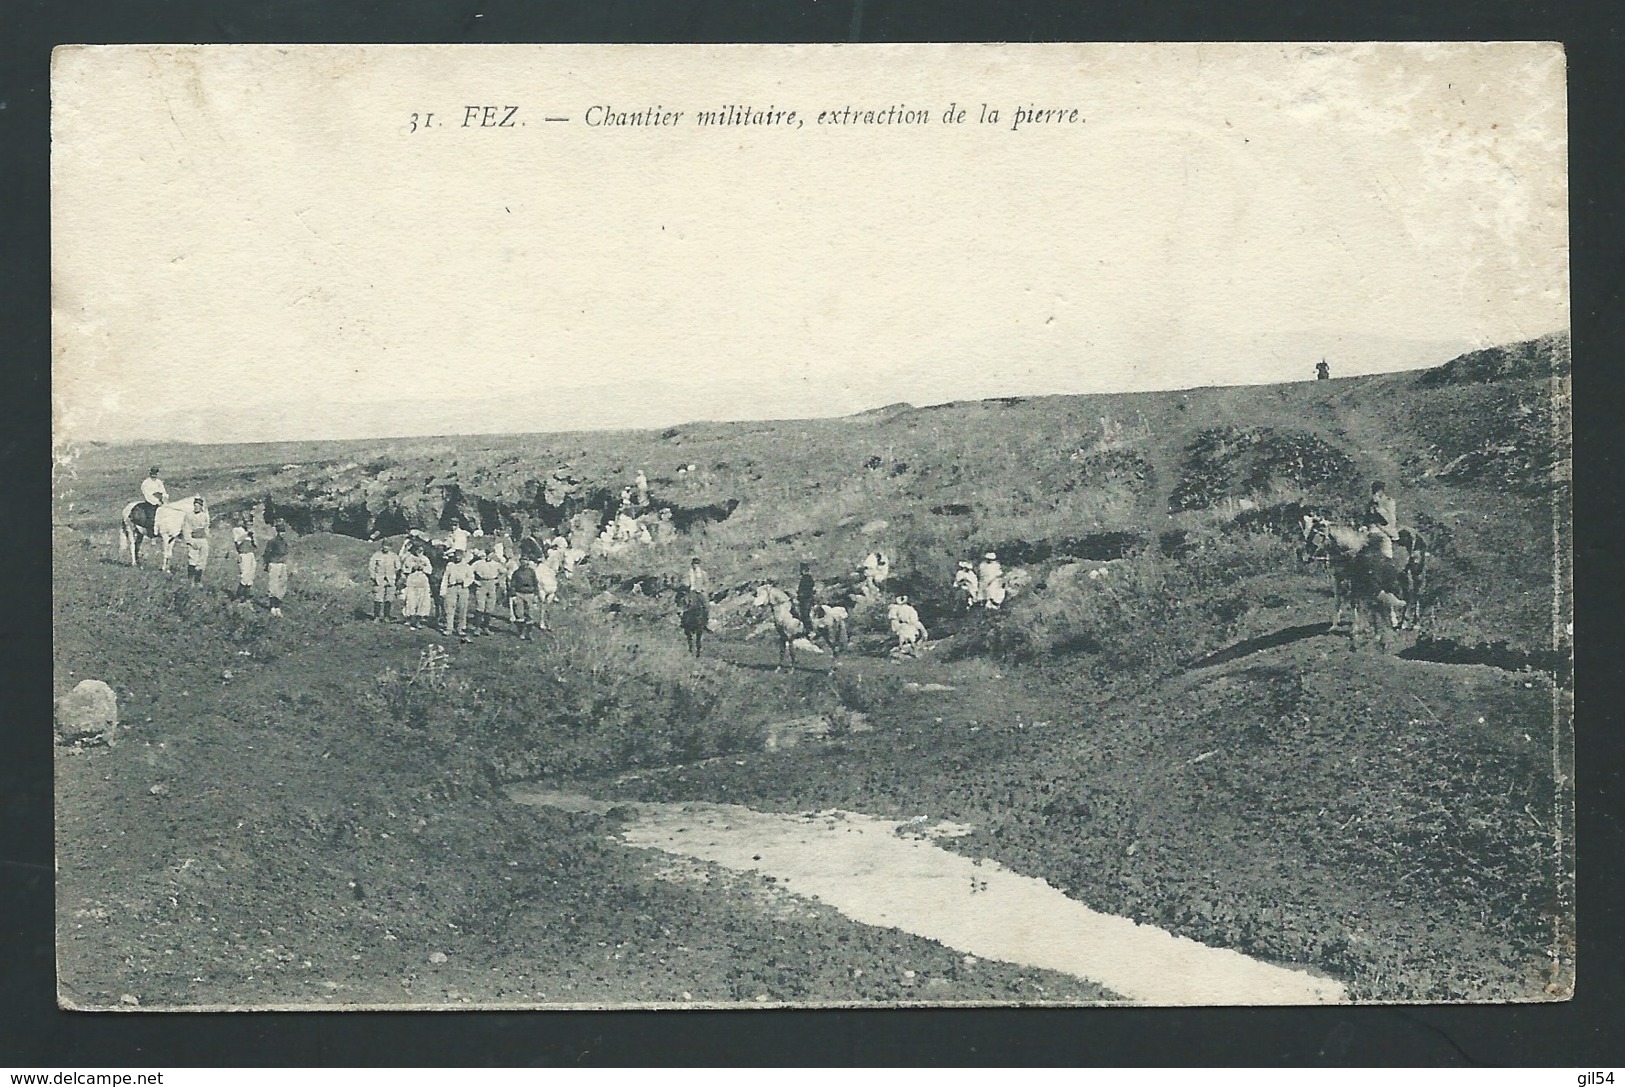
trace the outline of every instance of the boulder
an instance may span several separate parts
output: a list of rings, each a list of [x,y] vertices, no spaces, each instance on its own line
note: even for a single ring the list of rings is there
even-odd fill
[[[83,680],[56,702],[56,728],[60,741],[71,743],[91,738],[108,739],[118,725],[118,711],[116,694],[108,684],[99,680]]]

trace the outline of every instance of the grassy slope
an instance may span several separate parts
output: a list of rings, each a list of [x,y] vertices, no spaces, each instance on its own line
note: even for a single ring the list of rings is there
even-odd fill
[[[701,910],[696,891],[649,879],[637,856],[603,844],[598,817],[515,814],[490,792],[480,753],[504,741],[475,719],[412,733],[380,710],[373,675],[411,666],[418,644],[348,622],[365,546],[320,535],[299,541],[294,621],[279,629],[217,600],[195,609],[147,575],[107,566],[109,514],[149,459],[165,462],[174,489],[252,500],[284,463],[327,461],[341,490],[382,457],[500,500],[565,458],[579,476],[611,486],[646,464],[657,492],[688,505],[739,497],[740,512],[671,550],[598,564],[603,569],[677,568],[696,549],[724,582],[811,561],[841,571],[877,542],[936,580],[953,558],[989,545],[1121,529],[1148,535],[1180,526],[1205,534],[1223,576],[1177,583],[1243,601],[1225,620],[1167,634],[1169,651],[1211,650],[1263,635],[1256,651],[1192,672],[1151,671],[1106,683],[1073,651],[1015,666],[979,659],[974,625],[924,663],[849,662],[840,681],[727,669],[747,725],[844,704],[870,710],[878,731],[658,776],[621,790],[962,819],[982,829],[958,845],[1047,878],[1093,905],[1272,958],[1322,965],[1373,999],[1529,998],[1546,992],[1561,879],[1551,840],[1553,692],[1546,676],[1347,654],[1338,640],[1292,635],[1326,616],[1325,584],[1292,564],[1286,544],[1225,530],[1225,512],[1167,512],[1194,438],[1217,427],[1268,427],[1315,436],[1351,459],[1356,484],[1381,473],[1438,547],[1433,626],[1458,639],[1543,646],[1551,623],[1551,492],[1540,453],[1546,383],[1532,377],[1426,389],[1410,374],[1270,388],[966,404],[811,422],[685,426],[670,438],[651,433],[82,453],[59,488],[58,687],[90,674],[114,681],[137,728],[119,749],[61,758],[63,979],[78,998],[97,1002],[138,987],[168,1001],[216,983],[275,1000],[442,1000],[450,987],[479,999],[623,999],[688,990],[701,999],[1033,996],[1090,994],[1053,977],[1016,985],[1017,971],[966,978],[943,949],[819,917],[780,942],[763,933],[761,904],[742,889]],[[478,646],[458,666],[475,685],[524,708],[557,705],[500,646]],[[1275,483],[1248,497],[1354,507],[1360,492]],[[655,659],[671,652],[672,630],[622,620],[618,636]],[[1091,470],[1104,446],[1132,453],[1145,481]],[[882,964],[906,960],[941,983],[929,994],[902,987]],[[612,765],[631,748],[583,754],[555,734],[541,749],[574,751],[577,769]],[[765,662],[765,646],[728,642],[722,654],[746,666]],[[703,465],[705,481],[680,489],[670,473],[678,462]],[[955,692],[905,694],[901,678],[953,683]],[[598,632],[603,621],[585,609],[564,620]],[[509,953],[517,934],[530,953],[522,976]],[[424,956],[443,945],[453,958],[431,970]],[[947,502],[971,506],[968,516],[929,513]],[[662,748],[642,746],[630,757],[659,763]]]

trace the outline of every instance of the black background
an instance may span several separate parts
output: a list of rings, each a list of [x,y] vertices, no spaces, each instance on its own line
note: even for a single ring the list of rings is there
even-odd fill
[[[1625,973],[1622,969],[1622,758],[1620,484],[1616,429],[1624,370],[1625,236],[1622,231],[1625,125],[1625,4],[1294,0],[950,3],[945,0],[580,0],[409,0],[342,3],[338,0],[0,1],[0,475],[11,528],[0,541],[0,992],[0,1066],[434,1066],[894,1064],[1297,1065],[1333,1064],[1610,1066],[1625,1057]],[[1577,585],[1578,982],[1576,1000],[1562,1005],[1287,1009],[520,1013],[83,1014],[54,1007],[50,693],[48,57],[53,44],[144,42],[706,42],[1188,40],[1481,40],[1562,40],[1569,60]]]

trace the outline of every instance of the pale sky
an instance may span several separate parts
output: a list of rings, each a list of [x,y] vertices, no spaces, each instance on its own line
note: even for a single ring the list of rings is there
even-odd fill
[[[54,390],[58,441],[163,437],[205,442],[666,425],[696,419],[843,414],[891,402],[1301,380],[1324,355],[1339,375],[1439,364],[1461,349],[1537,336],[1569,325],[1564,57],[1556,44],[1440,45],[674,46],[110,47],[58,50],[53,69]],[[802,126],[696,127],[695,112],[728,104],[796,111]],[[926,125],[819,126],[819,110],[924,108]],[[588,127],[588,107],[684,111],[676,125]],[[513,128],[461,127],[469,104],[518,105]],[[1015,106],[1077,108],[1081,122],[1011,127]],[[967,110],[964,123],[941,123],[950,101]],[[410,131],[409,117],[433,111],[435,127]],[[982,102],[1001,114],[998,125],[977,122]]]

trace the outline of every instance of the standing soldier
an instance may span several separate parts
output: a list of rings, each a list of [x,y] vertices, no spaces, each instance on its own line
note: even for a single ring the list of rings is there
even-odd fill
[[[187,552],[188,575],[193,584],[201,584],[203,574],[208,562],[210,546],[210,521],[203,498],[198,497],[193,500],[193,507],[184,516],[182,526]]]
[[[257,572],[257,543],[252,528],[252,514],[246,513],[241,516],[238,525],[234,527],[232,532],[233,546],[237,556],[239,569],[239,583],[235,598],[246,602],[250,599]]]
[[[441,593],[445,624],[441,632],[447,636],[455,635],[464,643],[469,642],[467,623],[470,589],[474,581],[473,567],[462,552],[452,551],[442,576]]]
[[[1316,372],[1317,380],[1328,380],[1330,377],[1329,364],[1323,359],[1316,365]]]
[[[289,530],[285,521],[278,520],[275,525],[275,534],[265,546],[264,557],[268,579],[268,593],[271,616],[283,617],[282,604],[287,592],[288,582],[288,566],[287,562],[289,547],[287,540]]]
[[[470,534],[459,518],[454,517],[451,522],[450,539],[450,549],[462,553],[466,553],[470,540]]]
[[[533,619],[540,630],[549,630],[546,621],[546,607],[556,602],[558,598],[559,586],[556,562],[551,560],[545,560],[531,565],[536,577],[538,588],[538,605]]]
[[[380,538],[379,549],[369,559],[368,570],[372,588],[373,623],[391,619],[391,606],[400,569],[400,559],[391,551],[387,540]]]
[[[473,608],[478,626],[475,632],[482,635],[490,635],[492,616],[498,613],[500,589],[504,575],[503,567],[493,556],[482,551],[475,551],[475,561],[470,565],[474,576],[474,593]]]
[[[509,581],[510,601],[520,640],[532,640],[532,631],[540,618],[540,600],[536,565],[522,561],[514,570]]]

